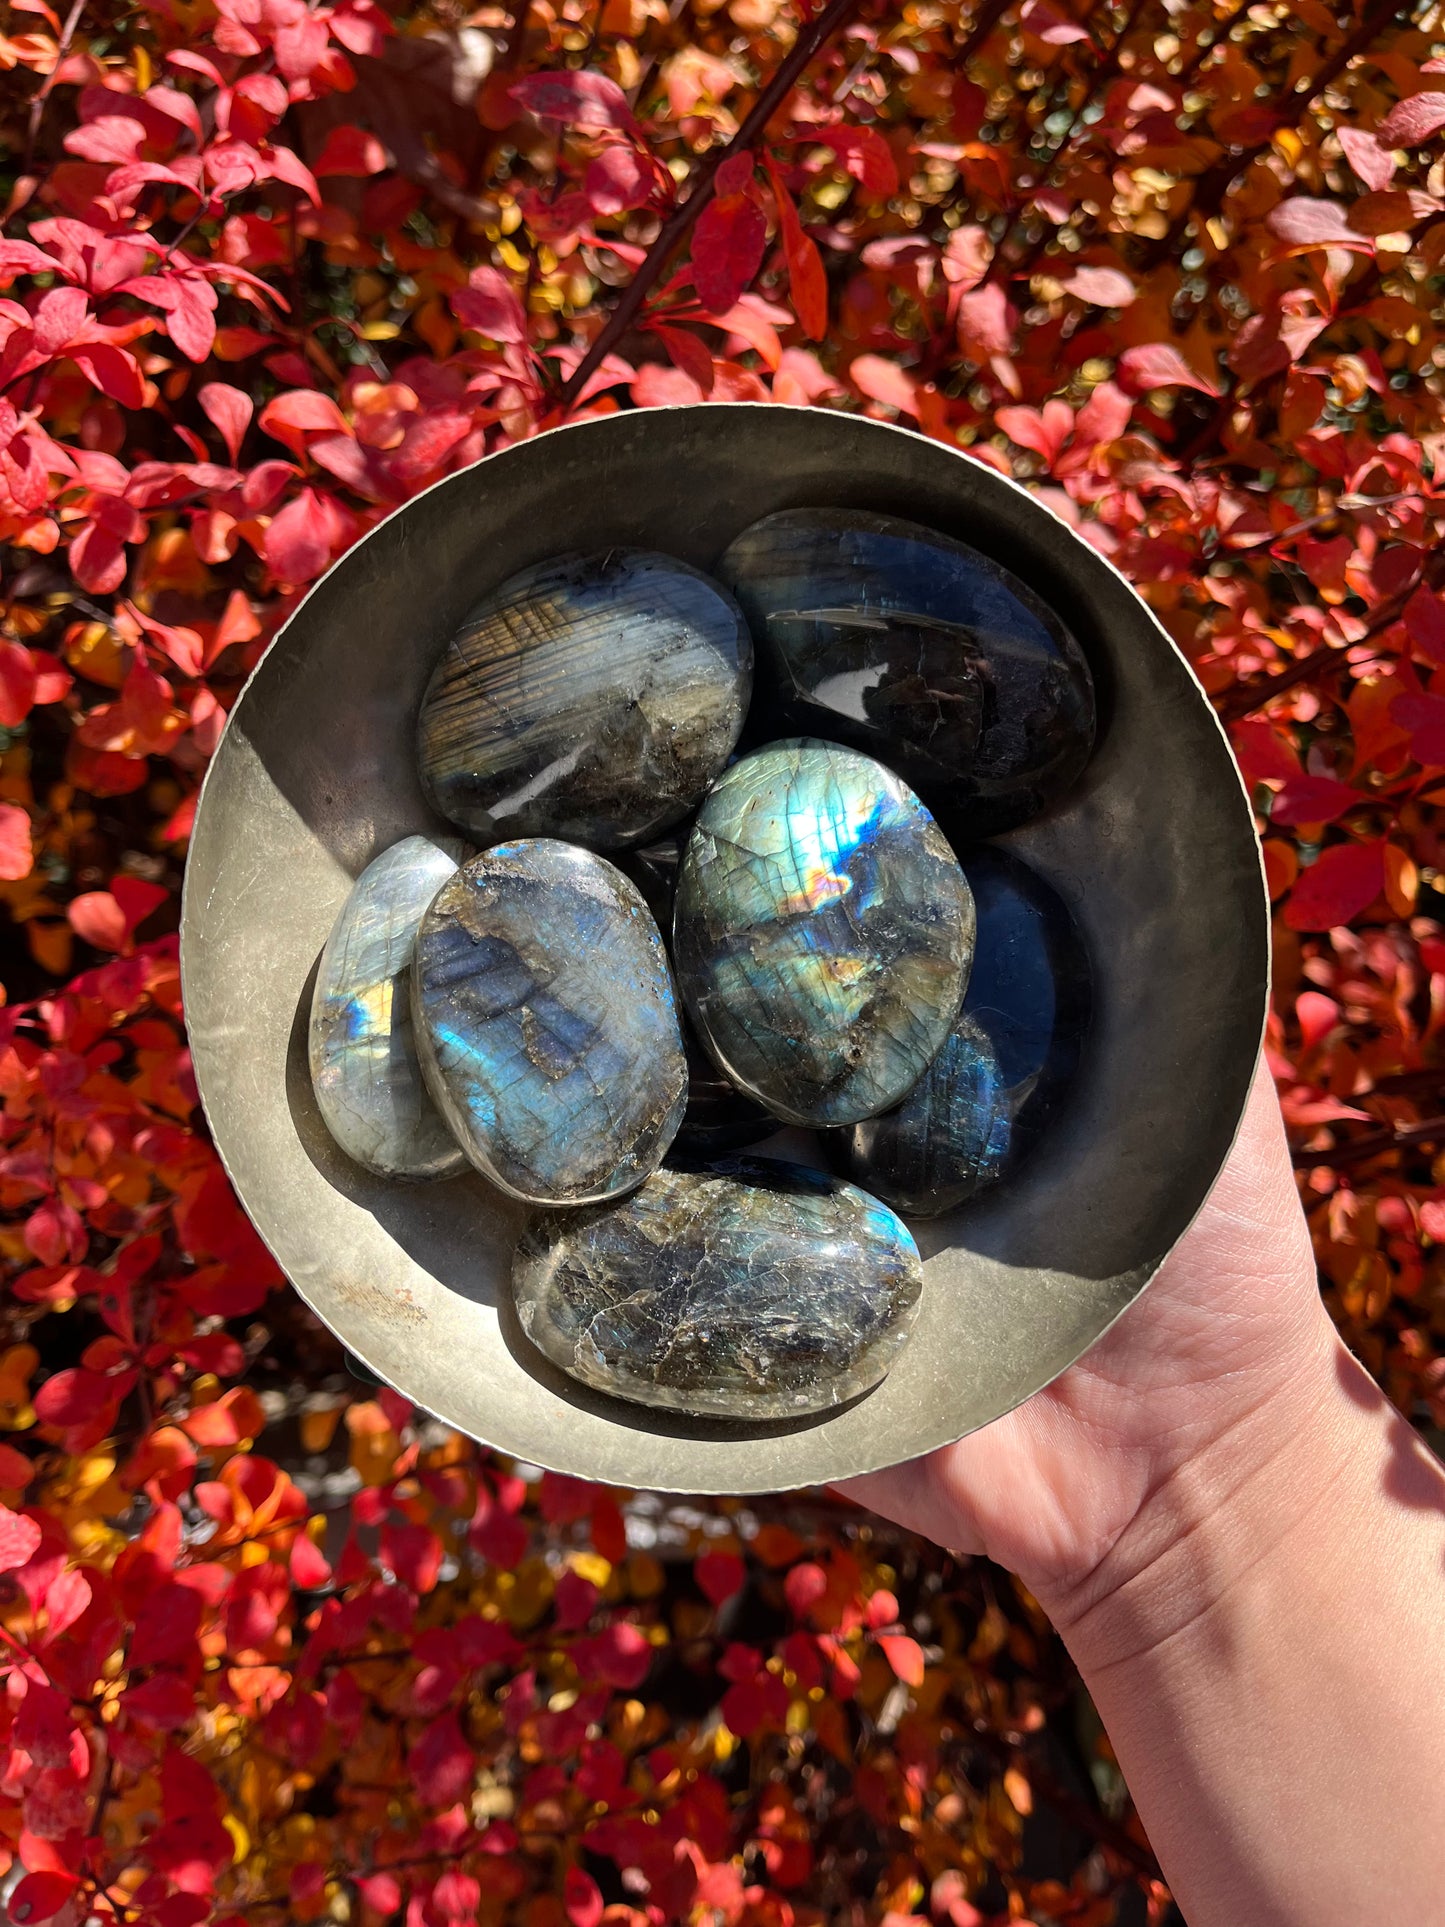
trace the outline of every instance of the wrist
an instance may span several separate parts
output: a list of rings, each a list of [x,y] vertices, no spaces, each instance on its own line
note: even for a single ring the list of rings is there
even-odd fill
[[[1255,1568],[1308,1528],[1312,1517],[1330,1501],[1347,1503],[1352,1470],[1358,1467],[1362,1427],[1379,1427],[1388,1409],[1381,1394],[1344,1349],[1321,1305],[1309,1342],[1294,1353],[1290,1368],[1265,1390],[1252,1392],[1213,1435],[1155,1473],[1127,1525],[1085,1575],[1037,1590],[1040,1601],[1085,1670],[1128,1663],[1208,1617]]]

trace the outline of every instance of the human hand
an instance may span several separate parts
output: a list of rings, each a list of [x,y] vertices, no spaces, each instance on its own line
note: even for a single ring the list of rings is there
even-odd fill
[[[1063,1626],[1156,1558],[1215,1489],[1231,1490],[1280,1453],[1328,1378],[1338,1347],[1318,1293],[1314,1265],[1272,1081],[1261,1061],[1237,1141],[1204,1208],[1157,1278],[1103,1338],[1050,1386],[1000,1420],[924,1459],[846,1482],[840,1488],[855,1500],[960,1553],[983,1553],[1016,1573]]]

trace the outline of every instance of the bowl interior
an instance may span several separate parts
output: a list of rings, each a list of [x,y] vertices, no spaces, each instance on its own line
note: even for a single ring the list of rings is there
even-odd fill
[[[1225,737],[1189,669],[1143,603],[1104,559],[1022,489],[944,445],[859,417],[769,405],[709,405],[615,415],[524,441],[439,484],[380,524],[313,589],[276,640],[239,699],[207,777],[189,859],[181,936],[186,1009],[201,1094],[220,1153],[253,1222],[308,1303],[363,1362],[429,1412],[512,1455],[586,1478],[687,1491],[751,1492],[835,1479],[923,1453],[1000,1416],[1076,1360],[1141,1290],[1204,1201],[1238,1126],[1261,1036],[1267,991],[1268,913],[1250,812]],[[1079,923],[1095,971],[1094,1016],[1079,1075],[1042,1141],[1013,1181],[952,1216],[917,1226],[926,1286],[914,1339],[880,1388],[825,1418],[748,1429],[625,1407],[573,1384],[530,1348],[511,1315],[508,1272],[520,1210],[473,1175],[422,1187],[383,1183],[352,1165],[330,1140],[310,1092],[305,1039],[315,962],[355,875],[390,842],[435,824],[415,777],[412,730],[421,693],[440,649],[473,602],[519,568],[559,551],[629,544],[664,550],[707,570],[746,524],[775,509],[823,505],[873,508],[951,533],[1005,563],[1056,607],[1089,653],[1101,704],[1099,745],[1082,782],[1061,809],[1002,840],[1056,887]]]

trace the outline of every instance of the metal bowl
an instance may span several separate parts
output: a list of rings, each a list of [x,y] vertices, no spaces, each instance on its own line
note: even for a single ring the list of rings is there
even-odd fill
[[[705,405],[613,415],[525,440],[434,486],[373,530],[314,587],[270,648],[238,700],[205,782],[191,849],[181,928],[185,1003],[200,1092],[220,1154],[251,1219],[305,1300],[366,1367],[445,1422],[528,1462],[621,1485],[726,1493],[786,1489],[870,1470],[943,1445],[1005,1413],[1078,1359],[1144,1287],[1201,1206],[1235,1135],[1262,1036],[1269,972],[1267,903],[1250,810],[1223,732],[1183,658],[1118,571],[1018,485],[935,441],[855,416],[770,405]],[[475,1175],[417,1188],[383,1182],[354,1167],[328,1138],[310,1091],[305,1044],[314,965],[354,876],[393,840],[433,824],[414,771],[413,719],[432,664],[471,604],[515,570],[561,550],[633,543],[709,568],[744,526],[768,512],[810,504],[873,508],[959,536],[1009,566],[1058,608],[1090,655],[1102,707],[1099,747],[1066,806],[1002,840],[1054,884],[1078,920],[1095,968],[1095,1014],[1082,1065],[1068,1101],[1017,1178],[980,1202],[919,1229],[926,1281],[915,1338],[879,1389],[822,1418],[758,1428],[686,1420],[614,1402],[572,1383],[528,1346],[511,1311],[508,1273],[519,1212]]]

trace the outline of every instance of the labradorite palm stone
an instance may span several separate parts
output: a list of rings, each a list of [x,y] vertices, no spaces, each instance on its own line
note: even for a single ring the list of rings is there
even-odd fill
[[[427,1082],[444,1117],[473,1164],[510,1195],[539,1203],[580,1204],[618,1196],[639,1185],[660,1162],[677,1131],[686,1101],[687,1075],[668,965],[659,933],[636,887],[608,862],[587,851],[551,839],[523,839],[495,846],[462,868],[437,894],[418,930],[412,984],[418,1050]]]
[[[825,1136],[828,1154],[839,1170],[912,1216],[930,1216],[950,1210],[1013,1172],[1055,1114],[1077,1067],[1089,1016],[1091,971],[1077,929],[1057,894],[1023,863],[999,850],[983,849],[964,859],[978,917],[977,952],[962,1012],[944,1047],[901,1105],[882,1116]]]
[[[784,728],[845,740],[896,768],[936,811],[955,810],[969,836],[989,836],[1024,823],[1062,796],[1081,775],[1096,734],[1094,694],[1088,665],[1076,640],[1050,608],[1013,574],[963,543],[905,521],[865,511],[796,509],[766,516],[734,540],[717,571],[742,606],[759,650],[759,700]]]
[[[318,1107],[332,1137],[350,1158],[380,1177],[429,1180],[465,1169],[465,1158],[427,1092],[414,1045],[410,999],[410,973],[417,929],[432,897],[470,852],[462,843],[414,835],[380,854],[357,878],[323,950],[316,977],[309,1028],[309,1064]]]
[[[736,1158],[699,1171],[663,1169],[620,1205],[538,1219],[521,1238],[514,1261],[515,1302],[522,1329],[549,1360],[583,1384],[622,1399],[683,1413],[756,1421],[800,1416],[834,1407],[880,1382],[908,1337],[921,1289],[921,1266],[913,1238],[892,1211],[849,1183],[790,1165]]]
[[[481,840],[536,835],[572,838],[603,848],[622,848],[685,817],[725,764],[739,735],[751,692],[753,645],[737,604],[716,582],[678,560],[643,550],[611,549],[598,555],[557,557],[518,573],[476,606],[446,649],[427,686],[418,720],[418,758],[423,787],[438,810]]]
[[[902,781],[872,759],[833,743],[776,743],[729,768],[706,798],[687,843],[676,895],[673,955],[687,1010],[701,1038],[730,1080],[787,1123],[820,1126],[852,1123],[892,1106],[915,1084],[947,1036],[959,1011],[974,945],[974,908],[964,874],[934,819]]]

